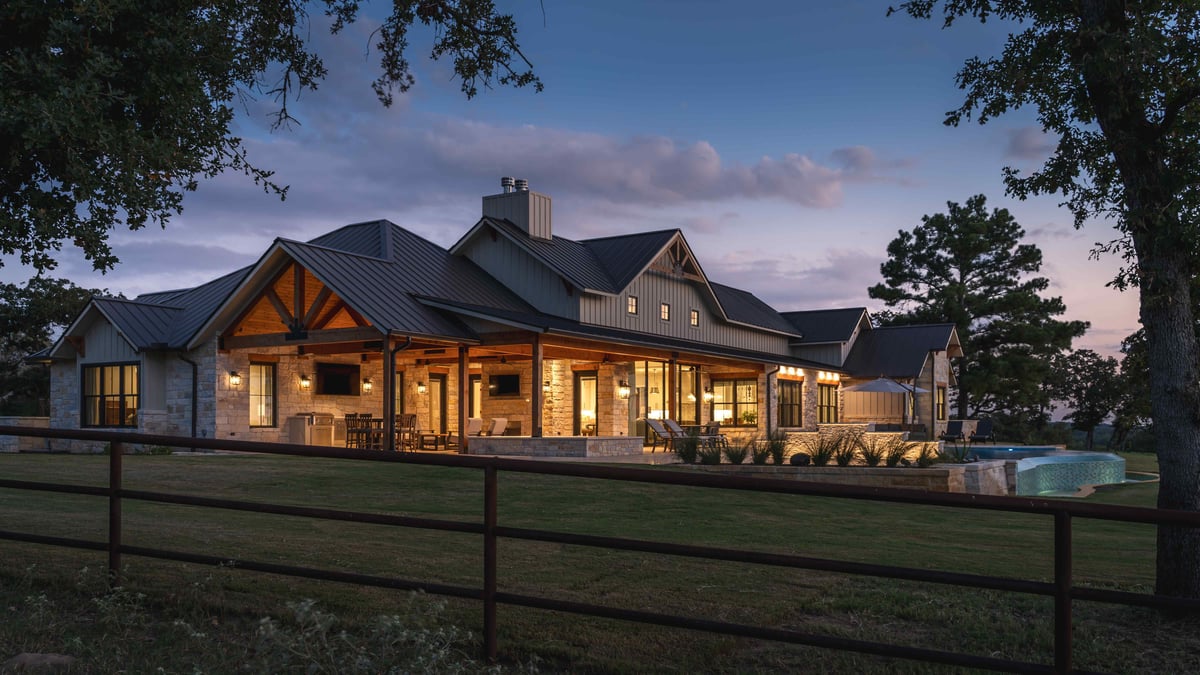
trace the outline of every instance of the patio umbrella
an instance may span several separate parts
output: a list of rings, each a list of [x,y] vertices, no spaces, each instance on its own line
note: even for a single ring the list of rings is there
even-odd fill
[[[882,393],[906,394],[921,393],[926,393],[929,391],[922,388],[909,385],[905,385],[888,378],[882,376],[874,380],[844,387],[841,390],[851,392]]]

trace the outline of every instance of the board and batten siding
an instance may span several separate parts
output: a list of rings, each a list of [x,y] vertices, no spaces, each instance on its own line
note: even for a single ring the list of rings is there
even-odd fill
[[[844,423],[855,423],[878,422],[899,423],[905,418],[904,409],[905,396],[900,394],[871,392],[855,392],[843,391],[842,396],[843,407],[840,421]]]
[[[112,363],[141,361],[140,356],[136,351],[114,326],[105,320],[95,320],[84,334],[85,356],[79,359],[80,364]]]
[[[781,335],[726,323],[715,311],[706,291],[699,283],[653,271],[647,271],[633,281],[625,291],[615,297],[587,294],[580,301],[580,321],[589,324],[685,339],[744,350],[765,352],[784,355],[788,353],[788,337]],[[629,295],[638,296],[638,314],[628,314],[627,299]],[[689,324],[689,312],[694,309],[700,313],[700,325],[696,328]],[[660,319],[660,305],[664,302],[670,304],[670,321]]]
[[[462,254],[541,312],[574,320],[579,318],[578,290],[568,296],[565,284],[560,276],[508,239],[500,235],[493,241],[489,236],[477,236],[463,249]]]
[[[827,344],[794,346],[791,351],[792,355],[799,358],[820,363],[828,364],[834,367],[840,367],[844,361],[844,354],[845,350],[842,343],[829,343]]]

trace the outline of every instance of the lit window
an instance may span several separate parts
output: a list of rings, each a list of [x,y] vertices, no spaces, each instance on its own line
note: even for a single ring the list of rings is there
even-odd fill
[[[818,385],[818,424],[834,424],[838,423],[838,386],[835,384],[826,384],[822,383]]]
[[[712,384],[713,394],[710,417],[724,426],[758,426],[758,381],[753,379],[739,380],[721,380],[713,379]]]
[[[689,322],[691,326],[695,327],[699,326],[700,319],[700,315],[698,310],[692,309],[689,313]]]
[[[661,320],[666,321],[670,321],[670,305],[667,303],[661,303],[660,308],[660,316]]]
[[[275,397],[275,365],[271,363],[251,363],[249,373],[249,427],[276,427],[276,421],[274,401]]]
[[[631,296],[627,296],[627,313],[636,315],[638,312],[638,300],[637,296],[629,295]]]
[[[944,386],[937,386],[937,393],[936,405],[937,411],[937,419],[943,421],[947,419],[947,388]]]
[[[81,427],[127,427],[134,428],[138,427],[139,385],[139,366],[135,364],[113,364],[109,365],[87,366],[82,368],[83,385]]]

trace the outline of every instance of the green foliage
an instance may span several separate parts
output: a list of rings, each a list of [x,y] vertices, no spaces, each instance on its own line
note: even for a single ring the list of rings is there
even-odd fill
[[[724,456],[729,463],[737,465],[743,463],[747,457],[750,451],[750,447],[748,444],[744,445],[730,444],[724,448]]]
[[[153,455],[169,455],[173,454],[173,449],[167,446],[155,445],[157,446],[150,446],[147,450],[148,454]]]
[[[766,444],[766,449],[773,465],[783,465],[788,446],[788,433],[782,430],[776,429],[768,434]]]
[[[903,460],[913,447],[913,443],[905,440],[899,436],[895,436],[887,443],[885,454],[885,465],[890,468],[895,468],[899,466]]]
[[[675,439],[672,444],[674,454],[685,464],[692,464],[696,463],[699,453],[700,440],[697,434],[689,434],[689,435]]]
[[[923,216],[922,223],[910,232],[902,231],[888,246],[889,259],[880,267],[885,281],[868,289],[868,294],[894,310],[885,317],[892,324],[953,322],[966,355],[956,360],[958,417],[964,418],[1050,404],[1049,393],[1039,385],[1050,373],[1050,358],[1070,346],[1072,338],[1082,335],[1088,326],[1085,322],[1056,320],[1066,309],[1060,297],[1043,298],[1050,280],[1035,275],[1041,269],[1042,253],[1035,245],[1021,243],[1025,232],[1006,209],[994,209],[988,213],[985,195],[975,195],[964,205],[948,201],[948,213]]]
[[[965,443],[946,443],[943,447],[941,455],[944,460],[954,463],[960,464],[967,463],[970,453],[970,446]]]
[[[845,440],[837,446],[834,455],[834,460],[837,466],[842,467],[850,466],[858,455],[858,448],[856,444]]]
[[[697,452],[699,463],[703,465],[717,465],[721,463],[722,452],[722,448],[718,445],[711,443],[701,443]]]
[[[826,434],[819,433],[801,436],[801,444],[809,455],[813,466],[826,466],[835,456],[842,443],[842,436],[838,434]]]
[[[1120,403],[1122,388],[1116,358],[1102,357],[1094,351],[1085,349],[1075,351],[1057,360],[1055,366],[1058,373],[1056,379],[1058,396],[1071,410],[1064,418],[1071,420],[1074,428],[1086,433],[1085,450],[1093,449],[1094,431],[1097,425],[1103,422]]]
[[[21,262],[42,271],[56,267],[52,255],[65,241],[79,247],[97,270],[111,269],[118,261],[108,242],[109,231],[121,227],[137,230],[149,224],[164,225],[182,209],[183,194],[196,189],[199,181],[229,170],[244,174],[266,190],[284,197],[287,189],[272,182],[272,172],[252,165],[242,140],[231,132],[235,104],[264,94],[276,101],[275,126],[293,122],[287,106],[305,89],[315,89],[327,73],[321,58],[310,47],[310,7],[333,17],[332,32],[337,33],[359,16],[359,0],[261,3],[244,0],[145,3],[140,0],[76,3],[8,0],[0,26],[0,154],[0,252],[19,255]],[[448,57],[468,99],[491,84],[542,87],[518,45],[513,17],[497,14],[492,0],[395,0],[370,39],[371,51],[378,55],[381,74],[372,86],[383,105],[391,105],[394,90],[407,91],[414,81],[406,54],[410,27],[418,22],[433,28],[432,58]]]
[[[883,461],[888,454],[889,449],[896,439],[896,436],[888,436],[877,434],[872,434],[868,435],[864,435],[860,441],[860,453],[866,466],[871,467],[876,467]]]
[[[930,443],[920,443],[918,453],[915,460],[916,465],[921,468],[926,468],[933,465],[939,456],[936,449],[936,444]]]
[[[745,445],[750,451],[751,460],[753,465],[765,465],[770,457],[769,446],[765,443],[761,442],[756,435],[747,441]]]

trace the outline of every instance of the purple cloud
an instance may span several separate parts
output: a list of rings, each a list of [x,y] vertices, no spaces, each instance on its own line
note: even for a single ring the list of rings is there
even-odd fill
[[[1023,127],[1018,129],[1006,131],[1007,141],[1005,155],[1011,158],[1039,162],[1043,161],[1055,150],[1056,142],[1054,138],[1037,127]]]

